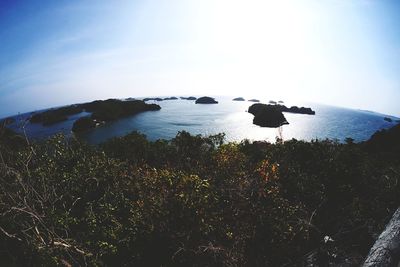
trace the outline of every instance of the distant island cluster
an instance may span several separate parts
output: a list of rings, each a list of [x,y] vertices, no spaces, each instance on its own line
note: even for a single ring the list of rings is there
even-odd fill
[[[148,97],[141,99],[132,98],[120,99],[97,100],[92,102],[71,105],[58,108],[49,109],[42,112],[35,113],[28,119],[32,123],[42,124],[44,126],[50,126],[57,123],[68,120],[70,116],[86,112],[91,114],[78,118],[73,124],[72,131],[76,133],[83,132],[97,127],[103,125],[108,122],[117,120],[121,118],[138,114],[147,111],[157,111],[161,109],[160,105],[153,103],[150,104],[146,102],[153,101],[157,102],[161,101],[184,100],[194,101],[195,104],[216,104],[220,103],[213,97],[205,96],[197,98],[193,96],[185,97],[178,97],[173,96],[164,98],[156,97]],[[283,113],[291,113],[311,115],[315,115],[315,111],[308,107],[300,107],[294,106],[288,107],[284,105],[282,100],[276,101],[271,100],[266,104],[260,103],[260,100],[255,98],[246,100],[253,103],[248,109],[248,112],[254,116],[253,120],[253,124],[263,127],[267,127],[274,128],[289,124]],[[2,125],[8,125],[13,123],[15,119],[11,117],[1,120]],[[247,101],[242,97],[236,97],[231,101]],[[390,117],[383,117],[386,122],[394,122]]]

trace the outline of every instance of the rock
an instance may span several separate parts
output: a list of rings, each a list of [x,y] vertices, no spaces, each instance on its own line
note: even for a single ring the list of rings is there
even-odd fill
[[[282,100],[278,101],[279,104],[283,104],[284,102],[285,101],[280,101]]]
[[[233,101],[244,101],[246,100],[242,97],[236,97],[238,98],[234,98]]]
[[[269,103],[275,105],[278,103],[275,101],[270,100]]]
[[[168,98],[164,98],[164,100],[176,100],[179,98],[175,97],[166,97]]]
[[[253,124],[263,127],[269,127],[274,128],[279,127],[286,124],[289,124],[283,114],[276,106],[263,104],[252,104],[254,105],[250,106],[248,112],[254,115]]]
[[[256,103],[260,102],[258,99],[251,99],[247,101],[252,102],[258,102]]]
[[[197,104],[218,104],[218,101],[217,101],[213,98],[205,96],[203,97],[198,98],[195,102]]]

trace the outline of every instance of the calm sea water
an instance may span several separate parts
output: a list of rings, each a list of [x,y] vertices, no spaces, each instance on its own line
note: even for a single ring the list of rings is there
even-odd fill
[[[278,129],[272,128],[263,128],[252,124],[253,116],[246,112],[251,102],[232,101],[231,98],[217,98],[220,104],[204,105],[196,104],[192,101],[184,100],[174,100],[157,102],[161,107],[161,111],[150,111],[109,123],[78,136],[92,144],[100,143],[112,137],[123,136],[135,130],[145,134],[150,140],[163,139],[171,139],[180,131],[184,130],[194,134],[208,135],[220,133],[226,133],[226,141],[240,141],[244,139],[257,140],[265,140],[274,142],[279,134]],[[343,142],[348,136],[356,141],[362,141],[367,139],[377,130],[394,126],[395,123],[386,122],[383,115],[366,111],[362,111],[308,103],[284,103],[288,106],[294,105],[310,107],[316,111],[316,115],[308,115],[284,113],[290,124],[282,126],[281,133],[284,140],[295,138],[303,140],[322,139],[336,139]],[[44,127],[38,124],[24,123],[25,119],[31,114],[16,115],[17,122],[9,126],[20,132],[24,130],[29,138],[42,139],[60,132],[70,137],[73,122],[78,118],[89,114],[83,113],[71,117],[66,121],[48,127]]]

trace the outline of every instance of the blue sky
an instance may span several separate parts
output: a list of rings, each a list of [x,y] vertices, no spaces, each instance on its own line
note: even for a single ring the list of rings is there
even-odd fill
[[[230,0],[173,0],[127,1],[19,0],[0,0],[0,117],[43,108],[97,99],[158,95],[224,95],[312,101],[354,108],[367,109],[400,116],[400,15],[400,1],[378,0],[283,0],[278,1],[250,0],[246,1]]]

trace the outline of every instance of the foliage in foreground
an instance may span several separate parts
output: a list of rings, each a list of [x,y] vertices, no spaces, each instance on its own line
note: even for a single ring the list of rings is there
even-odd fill
[[[274,144],[261,142],[223,143],[223,135],[203,137],[181,132],[173,140],[150,142],[141,134],[133,133],[125,137],[113,139],[98,147],[93,147],[57,136],[39,144],[21,145],[22,139],[16,139],[9,133],[0,136],[0,265],[11,266],[86,266],[286,266],[314,264],[322,266],[329,264],[359,264],[399,203],[400,189],[400,164],[394,153],[381,156],[380,151],[368,152],[364,144],[341,144],[330,140],[307,142],[293,140]]]

